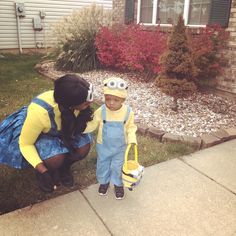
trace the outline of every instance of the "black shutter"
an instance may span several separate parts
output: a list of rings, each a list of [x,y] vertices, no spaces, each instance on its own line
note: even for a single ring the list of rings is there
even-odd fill
[[[125,24],[128,24],[133,22],[134,20],[134,0],[125,0]]]
[[[209,24],[213,24],[218,23],[223,27],[227,27],[228,26],[229,16],[230,16],[231,0],[212,0],[211,11],[210,13]]]

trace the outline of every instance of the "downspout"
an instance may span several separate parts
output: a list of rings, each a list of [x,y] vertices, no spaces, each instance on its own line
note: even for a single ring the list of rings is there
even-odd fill
[[[18,42],[20,55],[23,51],[22,49],[21,36],[20,20],[20,17],[25,17],[25,8],[24,3],[16,2],[15,3],[15,11],[17,24],[17,28]]]
[[[23,53],[21,41],[21,37],[20,24],[19,18],[21,18],[17,15],[16,14],[17,26],[17,31],[18,39],[19,51],[21,55]]]

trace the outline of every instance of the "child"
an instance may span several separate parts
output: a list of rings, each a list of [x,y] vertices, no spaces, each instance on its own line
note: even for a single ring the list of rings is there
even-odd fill
[[[95,111],[93,120],[87,123],[86,133],[94,131],[98,126],[98,132],[96,149],[98,154],[96,175],[97,179],[100,184],[98,191],[99,195],[106,195],[111,181],[114,185],[115,195],[116,199],[124,199],[124,190],[122,180],[122,168],[124,161],[124,157],[127,144],[133,143],[137,143],[135,133],[137,129],[136,125],[134,123],[134,114],[130,107],[124,104],[123,104],[127,96],[127,84],[122,78],[112,77],[103,81],[104,85],[104,89],[105,103]]]

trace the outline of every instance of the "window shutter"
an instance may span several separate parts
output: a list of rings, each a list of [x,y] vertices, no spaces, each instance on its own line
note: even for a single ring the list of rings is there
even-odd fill
[[[218,23],[223,27],[227,27],[228,26],[229,16],[230,16],[231,0],[212,0],[211,7],[210,17],[209,20],[209,24],[213,24]]]
[[[134,0],[125,0],[125,24],[128,24],[133,22],[134,18]]]

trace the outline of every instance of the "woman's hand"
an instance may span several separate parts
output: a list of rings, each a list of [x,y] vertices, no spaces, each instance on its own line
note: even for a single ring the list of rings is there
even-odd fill
[[[42,162],[35,167],[36,171],[36,175],[40,189],[44,191],[45,192],[52,192],[54,189],[54,183],[53,179],[45,165]]]
[[[54,183],[52,177],[47,169],[45,172],[41,173],[36,170],[36,178],[38,182],[39,188],[43,191],[49,193],[54,191]]]
[[[46,189],[48,189],[49,192],[52,192],[54,189],[54,183],[52,178],[49,172],[50,171],[45,171],[45,172],[41,174],[41,177],[42,183]]]
[[[42,174],[47,171],[47,169],[43,163],[39,163],[35,168],[38,172]]]

